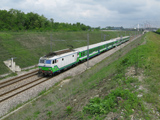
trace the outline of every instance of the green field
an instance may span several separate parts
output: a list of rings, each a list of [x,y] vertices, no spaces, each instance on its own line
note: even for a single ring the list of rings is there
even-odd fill
[[[96,43],[102,41],[100,40],[104,40],[104,34],[107,35],[106,40],[117,37],[119,34],[119,36],[123,35],[130,35],[130,33],[134,34],[134,32],[129,32],[127,30],[126,34],[125,31],[106,32],[96,31],[90,32],[91,31],[87,32],[39,32],[0,32],[0,74],[8,73],[10,71],[5,66],[3,63],[4,60],[8,60],[12,57],[16,57],[15,61],[16,61],[17,66],[18,65],[22,68],[37,64],[40,57],[47,54],[48,53],[52,50],[53,51],[69,48],[67,47],[71,45],[75,48],[82,46],[86,46],[87,42],[83,41],[79,42],[73,40],[87,40],[87,34],[89,33],[89,39],[90,44]],[[65,40],[63,41],[55,41],[57,40]],[[51,40],[51,34],[52,36],[52,43]]]
[[[60,86],[54,86],[49,93],[45,94],[46,89],[39,94],[44,96],[33,102],[14,114],[5,119],[8,120],[15,120],[19,119],[28,120],[44,119],[53,120],[68,120],[72,119],[77,120],[93,120],[114,119],[142,119],[140,120],[160,119],[160,99],[160,61],[159,49],[160,43],[160,35],[155,33],[149,32],[142,37],[118,51],[109,57],[105,59],[80,75],[73,77],[69,77],[65,79],[71,79],[71,82],[65,85],[59,90]]]

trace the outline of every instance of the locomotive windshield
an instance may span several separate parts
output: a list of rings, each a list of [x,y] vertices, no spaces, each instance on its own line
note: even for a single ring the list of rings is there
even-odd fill
[[[44,60],[40,60],[39,63],[44,63]]]
[[[51,60],[46,60],[45,63],[47,64],[51,64]]]

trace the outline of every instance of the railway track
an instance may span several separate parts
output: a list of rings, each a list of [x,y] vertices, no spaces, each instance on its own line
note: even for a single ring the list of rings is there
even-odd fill
[[[18,82],[21,82],[38,74],[37,72],[39,71],[34,71],[34,72],[26,74],[25,75],[14,78],[7,81],[1,82],[0,85],[0,93],[1,91],[0,98],[0,103],[9,99],[23,92],[36,86],[46,81],[51,79],[52,77],[53,79],[53,76],[47,77],[38,77],[37,79],[33,79],[30,81],[24,84],[17,86],[19,87],[14,87],[14,88],[9,90],[7,89],[6,88],[10,86],[12,87],[14,84],[18,84]],[[6,90],[5,92],[4,89],[6,89]],[[2,91],[4,92],[1,92]]]
[[[2,94],[0,94],[0,103],[8,99],[21,93],[31,88],[33,88],[33,87],[38,85],[52,78],[53,77],[43,78],[45,77],[41,77],[37,79],[25,84],[21,86],[6,92]]]
[[[18,89],[20,89],[26,86],[35,82],[37,80],[29,82],[25,84],[23,84],[10,90],[7,90],[7,87],[17,84],[19,83],[17,82],[23,82],[23,81],[28,79],[34,76],[38,75],[38,70],[35,71],[31,72],[24,75],[18,76],[20,77],[16,77],[12,79],[11,79],[1,82],[0,83],[0,93],[1,91],[0,98],[0,103],[18,94],[22,92],[22,90],[20,91],[19,92]],[[36,79],[39,80],[43,78],[38,78],[40,79]],[[17,90],[17,92],[15,92],[16,90]],[[3,91],[5,92],[2,92]]]
[[[20,81],[22,81],[33,76],[38,74],[38,70],[37,70],[35,71],[34,71],[30,73],[25,74],[18,77],[16,77],[12,79],[7,80],[2,82],[0,82],[0,89],[1,89],[9,85],[16,83]]]

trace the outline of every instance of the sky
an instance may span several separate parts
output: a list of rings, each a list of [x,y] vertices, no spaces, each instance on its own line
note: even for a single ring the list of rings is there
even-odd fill
[[[32,12],[37,13],[40,15],[44,15],[47,19],[53,18],[55,23],[56,22],[75,23],[79,22],[92,27],[99,27],[103,28],[107,26],[113,26],[118,27],[122,26],[128,28],[137,27],[139,23],[140,28],[141,27],[149,26],[154,27],[160,27],[160,0],[106,0],[1,0],[0,7],[1,10],[8,10],[12,8],[15,9],[20,10],[25,13]]]

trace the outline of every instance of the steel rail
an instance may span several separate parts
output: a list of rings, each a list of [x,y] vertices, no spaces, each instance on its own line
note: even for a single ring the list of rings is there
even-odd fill
[[[12,81],[18,79],[22,77],[24,77],[30,74],[38,72],[38,70],[32,72],[19,76],[12,79],[7,80],[2,82],[0,82],[0,85],[4,84],[10,81]]]
[[[53,77],[50,77],[46,79],[31,86],[24,89],[20,91],[5,98],[0,100],[0,103],[10,98],[23,92],[31,88],[33,88],[33,87],[38,85],[52,78]],[[8,92],[0,95],[1,96],[3,96],[11,92],[11,91]],[[20,88],[22,88],[22,85],[21,87],[14,89],[16,90]],[[43,78],[40,78],[36,80],[37,81]],[[32,83],[36,82],[34,81],[32,81]],[[23,87],[27,85],[26,84],[24,85],[23,86]],[[31,83],[31,82],[30,81],[30,83]]]
[[[5,82],[4,84],[0,85],[0,89],[1,89],[5,87],[13,84],[24,80],[34,76],[35,75],[39,74],[37,72],[36,74],[34,73],[30,75],[31,76],[24,75],[28,77],[24,77],[23,75],[24,78],[12,81]],[[29,75],[29,74],[28,73],[28,75]]]

